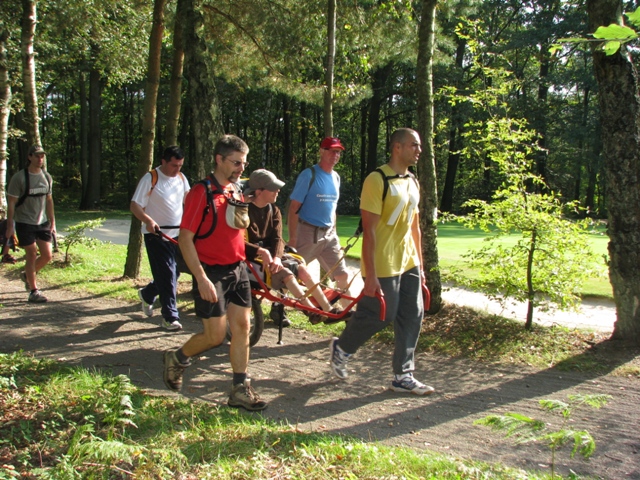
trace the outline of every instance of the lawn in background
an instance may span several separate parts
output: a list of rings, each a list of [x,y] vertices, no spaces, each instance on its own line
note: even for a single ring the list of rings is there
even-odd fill
[[[463,255],[470,251],[481,247],[486,234],[478,229],[470,229],[453,222],[438,225],[438,249],[439,263],[444,279],[449,280],[454,280],[450,274],[452,269],[458,270],[461,274],[473,277],[475,272],[466,267],[467,263]],[[601,277],[589,279],[583,287],[583,296],[592,296],[612,298],[612,289],[607,275]],[[590,241],[592,249],[602,260],[601,268],[605,272],[606,266],[604,258],[607,254],[608,237],[606,235],[604,227],[598,227],[593,234],[590,234]],[[360,217],[356,216],[339,216],[337,228],[343,247],[357,228]],[[362,242],[360,238],[346,255],[351,258],[359,259],[361,255]],[[520,237],[516,235],[512,235],[504,239],[504,244],[515,244]]]

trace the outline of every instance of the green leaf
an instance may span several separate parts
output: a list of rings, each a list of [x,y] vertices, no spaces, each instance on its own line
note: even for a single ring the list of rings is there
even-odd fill
[[[604,44],[602,48],[604,52],[607,56],[610,56],[614,54],[620,49],[621,43],[622,42],[616,41],[609,41]]]
[[[638,7],[634,12],[627,14],[626,15],[629,20],[634,26],[639,27],[640,27],[640,7]]]
[[[627,41],[632,40],[638,37],[636,31],[628,27],[614,24],[607,26],[609,27],[600,26],[593,35],[596,38],[606,40],[614,40]]]

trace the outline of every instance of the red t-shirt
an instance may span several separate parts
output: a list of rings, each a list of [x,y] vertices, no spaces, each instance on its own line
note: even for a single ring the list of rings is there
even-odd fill
[[[217,209],[217,224],[215,229],[207,238],[195,240],[195,245],[199,260],[208,265],[227,265],[239,262],[245,259],[245,230],[234,229],[228,226],[225,219],[226,210],[228,205],[224,195],[214,195],[213,200]],[[197,183],[189,192],[185,200],[184,211],[180,227],[189,230],[197,235],[199,227],[199,235],[209,232],[214,217],[210,210],[201,226],[202,215],[207,204],[206,191],[204,185]]]

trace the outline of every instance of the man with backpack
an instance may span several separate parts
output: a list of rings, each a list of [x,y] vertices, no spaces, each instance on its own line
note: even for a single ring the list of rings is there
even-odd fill
[[[364,280],[364,296],[358,303],[358,307],[339,339],[333,338],[330,345],[331,367],[337,377],[346,380],[348,360],[368,339],[393,322],[394,328],[395,345],[392,364],[394,376],[391,385],[392,391],[425,395],[433,393],[434,389],[413,378],[414,354],[421,328],[424,311],[421,288],[425,281],[422,258],[420,225],[418,212],[419,198],[419,186],[409,167],[417,164],[422,149],[418,133],[411,129],[403,128],[395,131],[390,138],[390,160],[377,171],[370,173],[364,181],[360,203],[363,230],[362,273]],[[383,295],[386,305],[386,316],[383,322],[379,320],[380,305],[376,295],[377,291]]]
[[[55,226],[54,205],[52,195],[52,177],[43,169],[46,153],[40,145],[34,145],[29,148],[27,167],[13,175],[7,189],[7,196],[8,204],[6,237],[10,239],[14,232],[14,221],[16,234],[20,246],[24,248],[26,260],[25,269],[20,275],[29,293],[28,301],[32,303],[44,303],[48,300],[37,287],[37,273],[52,260],[52,241],[55,234]]]
[[[225,338],[228,324],[232,335],[230,345],[230,361],[233,373],[233,380],[228,405],[232,407],[241,407],[252,412],[262,410],[268,406],[255,392],[248,376],[251,291],[245,260],[245,230],[249,223],[248,212],[237,183],[247,164],[246,160],[249,149],[244,141],[233,135],[224,135],[214,146],[215,170],[204,180],[194,185],[186,198],[183,217],[180,226],[179,245],[186,264],[198,283],[194,293],[196,314],[203,321],[203,332],[193,335],[181,348],[164,352],[164,382],[169,389],[177,391],[181,390],[183,373],[190,364],[190,359],[222,344]]]
[[[184,154],[178,146],[169,146],[163,153],[160,166],[144,175],[140,180],[130,204],[130,210],[142,223],[142,231],[153,279],[148,285],[138,290],[138,295],[141,301],[142,311],[148,317],[153,316],[153,303],[157,297],[161,301],[162,327],[170,331],[176,331],[182,328],[176,303],[178,272],[176,261],[178,245],[157,234],[161,231],[171,238],[178,238],[179,226],[182,216],[184,199],[189,189],[189,183],[180,171],[184,161]]]
[[[342,254],[340,242],[336,229],[336,212],[340,189],[340,178],[334,167],[339,161],[344,148],[338,138],[328,137],[322,140],[319,153],[320,159],[318,163],[300,173],[290,197],[288,217],[289,240],[288,245],[292,247],[309,263],[317,259],[324,270],[332,273],[332,278],[340,289],[347,290],[349,285],[347,267]]]

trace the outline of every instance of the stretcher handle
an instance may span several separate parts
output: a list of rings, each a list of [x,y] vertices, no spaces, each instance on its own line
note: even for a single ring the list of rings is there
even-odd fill
[[[166,234],[160,230],[160,227],[156,227],[155,229],[155,233],[160,237],[162,237],[174,244],[178,245],[178,241],[171,237]]]

